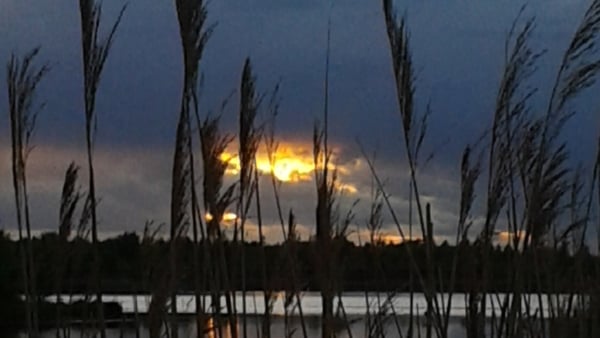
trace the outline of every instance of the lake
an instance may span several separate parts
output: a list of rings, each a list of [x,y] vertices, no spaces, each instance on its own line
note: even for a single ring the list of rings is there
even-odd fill
[[[389,313],[396,312],[396,317],[387,315],[383,326],[386,331],[386,337],[399,337],[397,326],[401,328],[404,336],[408,325],[408,315],[410,311],[410,294],[402,293],[391,295],[384,293],[369,293],[367,297],[364,292],[348,292],[334,300],[334,309],[343,309],[350,323],[349,329],[340,324],[339,337],[365,337],[367,332],[366,317],[367,309],[373,314],[386,303]],[[301,296],[301,304],[308,337],[320,337],[321,298],[318,292],[304,292]],[[195,311],[194,296],[189,294],[182,294],[177,297],[177,305],[180,316],[179,327],[180,337],[195,337],[196,331],[193,315]],[[264,310],[263,292],[247,292],[246,296],[247,330],[250,337],[259,337],[260,317]],[[132,317],[136,311],[141,314],[146,313],[151,299],[149,295],[103,295],[103,301],[112,301],[120,303],[127,317]],[[464,323],[466,294],[456,293],[452,298],[451,316],[449,334],[451,338],[463,337],[465,333]],[[273,306],[273,316],[271,328],[272,337],[283,337],[285,332],[284,307],[284,292],[274,293]],[[113,338],[119,337],[128,338],[136,337],[135,330],[131,324],[114,323],[113,327],[107,330],[108,337]],[[287,311],[291,318],[291,327],[296,329],[295,337],[302,337],[301,323],[297,308],[293,306]],[[493,310],[498,311],[499,305],[504,298],[503,294],[490,295],[486,315],[491,317]],[[423,314],[426,307],[424,294],[413,294],[413,308],[415,313]],[[532,313],[539,311],[538,299],[536,295],[527,295]],[[94,337],[83,333],[80,328],[75,327],[71,329],[71,337]],[[243,301],[242,294],[238,292],[235,298],[237,311],[242,313]],[[60,297],[65,302],[83,299],[82,295]],[[42,333],[43,338],[55,338],[55,330]],[[445,304],[448,300],[448,294],[440,294],[437,299]],[[142,338],[148,336],[147,329],[143,325],[140,329]],[[545,296],[542,300],[542,309],[547,309],[547,300]],[[424,318],[422,317],[419,326],[424,330]],[[242,323],[239,319],[237,326],[240,333]],[[209,305],[209,296],[204,296],[204,301]],[[47,297],[48,301],[56,301],[56,297]],[[223,332],[228,334],[229,328],[224,328]],[[212,334],[205,337],[217,337]],[[26,337],[22,333],[19,337]],[[230,337],[224,334],[223,338]]]

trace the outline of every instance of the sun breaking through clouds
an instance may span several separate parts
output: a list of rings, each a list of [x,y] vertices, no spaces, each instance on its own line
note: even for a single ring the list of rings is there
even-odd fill
[[[294,183],[312,180],[315,166],[313,160],[312,155],[300,146],[285,145],[287,146],[280,146],[272,155],[272,159],[269,159],[268,151],[261,149],[257,154],[257,168],[261,174],[272,174],[280,181]],[[239,157],[236,152],[231,152],[227,151],[220,155],[223,161],[228,163],[228,167],[226,173],[232,175],[239,175],[240,167],[240,162]]]
[[[236,214],[231,212],[227,212],[223,214],[221,218],[221,222],[226,224],[237,220],[237,218],[238,218]],[[205,214],[205,219],[208,223],[209,222],[213,219],[213,215],[211,213],[207,212]]]
[[[301,144],[288,143],[279,145],[274,153],[269,156],[268,151],[263,147],[257,152],[256,161],[257,168],[260,173],[269,175],[273,174],[278,181],[286,183],[299,183],[312,181],[314,177],[315,165],[312,150],[308,146]],[[225,174],[233,176],[239,175],[240,169],[240,161],[236,151],[229,150],[221,154],[221,160],[229,164]],[[355,194],[359,191],[356,186],[346,182],[342,182],[338,175],[338,188],[345,193]],[[341,175],[347,176],[351,174],[351,170],[345,166],[335,164],[335,156],[333,158],[329,168],[335,170]]]

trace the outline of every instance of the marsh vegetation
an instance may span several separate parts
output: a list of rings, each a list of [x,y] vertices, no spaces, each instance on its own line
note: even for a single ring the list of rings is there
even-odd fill
[[[279,144],[276,126],[280,101],[278,83],[262,91],[250,56],[241,65],[235,105],[226,98],[220,113],[210,113],[201,103],[202,57],[216,28],[203,0],[175,0],[183,73],[173,150],[169,203],[170,217],[163,236],[163,226],[148,222],[141,233],[100,241],[94,166],[95,133],[102,125],[102,114],[96,111],[96,95],[102,88],[101,78],[121,21],[128,19],[125,6],[106,28],[101,5],[97,0],[80,0],[81,38],[87,183],[80,189],[78,165],[67,162],[56,233],[33,238],[27,181],[27,159],[35,155],[32,140],[37,114],[44,114],[35,94],[50,69],[43,61],[44,48],[35,48],[21,56],[13,55],[7,63],[8,113],[11,134],[13,183],[18,237],[15,241],[0,233],[0,328],[20,331],[33,338],[49,336],[39,330],[50,327],[53,337],[89,336],[108,337],[118,332],[106,324],[130,325],[126,332],[133,337],[313,337],[456,337],[456,326],[468,337],[597,337],[600,333],[600,261],[589,239],[600,230],[600,223],[593,216],[600,204],[600,137],[590,170],[573,162],[562,130],[575,114],[588,114],[597,111],[578,102],[584,92],[594,89],[600,67],[597,43],[600,36],[600,0],[591,1],[562,56],[548,95],[539,94],[534,75],[543,52],[532,46],[537,21],[520,12],[506,38],[504,66],[489,124],[455,161],[460,167],[460,194],[452,243],[438,241],[431,211],[437,207],[422,195],[420,172],[431,157],[422,153],[432,109],[417,105],[418,86],[407,20],[398,16],[391,0],[381,0],[381,19],[385,29],[397,103],[398,130],[409,182],[410,204],[410,233],[406,233],[377,166],[376,157],[358,141],[356,145],[368,165],[372,183],[370,209],[366,224],[360,226],[352,209],[344,210],[339,202],[343,193],[331,140],[329,109],[332,24],[328,23],[322,109],[313,127],[311,169],[298,174],[311,175],[315,185],[314,238],[301,242],[295,211],[282,208],[280,189],[285,176],[276,163]],[[274,203],[282,239],[277,245],[265,242],[264,203]],[[227,105],[236,106],[238,126],[237,133],[224,128],[220,119]],[[388,215],[397,232],[398,243],[387,243],[380,233]],[[127,293],[133,308],[124,314],[121,303],[103,302],[109,294]],[[348,235],[359,226],[369,234],[366,242],[351,242]],[[364,300],[360,316],[348,303],[347,291],[354,292],[352,302]],[[319,312],[307,307],[308,291],[316,292]],[[189,295],[195,311],[191,312],[177,300],[183,292]],[[247,239],[250,214],[257,229],[256,241]],[[77,304],[47,303],[49,295],[59,299],[78,299]],[[266,199],[260,181],[268,181],[274,200]],[[224,177],[233,165],[238,178],[232,183]],[[267,166],[257,160],[259,149],[265,149]],[[544,109],[532,103],[534,99],[544,101]],[[501,246],[497,240],[500,233],[507,235]],[[401,309],[394,300],[405,296]],[[139,304],[141,298],[149,300],[142,310]]]

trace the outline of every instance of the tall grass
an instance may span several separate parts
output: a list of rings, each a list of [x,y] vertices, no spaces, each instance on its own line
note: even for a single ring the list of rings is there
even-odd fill
[[[66,169],[61,197],[59,213],[59,229],[58,227],[59,240],[56,249],[59,265],[55,267],[55,292],[58,306],[56,308],[56,337],[66,337],[66,328],[63,319],[62,307],[60,304],[63,291],[63,276],[68,265],[69,253],[65,248],[75,227],[75,214],[82,195],[77,184],[78,176],[80,168],[73,162]]]
[[[406,157],[410,173],[411,191],[416,204],[418,220],[426,250],[426,279],[421,281],[427,302],[427,313],[432,317],[432,321],[427,321],[426,330],[426,337],[432,337],[432,322],[439,336],[443,336],[442,318],[443,304],[439,304],[436,294],[436,273],[433,252],[434,243],[433,225],[429,216],[429,205],[427,205],[427,213],[424,212],[417,177],[419,154],[425,137],[427,126],[427,119],[430,113],[428,108],[419,121],[415,106],[415,82],[414,67],[410,48],[409,35],[404,18],[398,21],[391,0],[383,0],[383,8],[394,74],[396,89],[396,94]]]
[[[261,138],[261,132],[256,125],[256,119],[260,102],[258,95],[255,88],[255,78],[252,71],[251,61],[248,57],[244,63],[241,80],[240,89],[239,134],[239,151],[240,167],[238,212],[240,216],[241,262],[242,313],[244,314],[242,320],[242,333],[244,338],[248,335],[247,326],[246,281],[246,268],[245,245],[246,222],[248,217],[248,212],[253,198],[257,192],[257,177],[255,174],[255,169],[256,155]],[[258,205],[261,201],[256,198]],[[234,241],[237,239],[234,233]],[[268,292],[265,288],[264,292]]]
[[[219,132],[219,118],[213,118],[207,117],[201,125],[200,129],[204,177],[203,184],[204,207],[211,216],[207,221],[207,239],[209,243],[210,285],[213,316],[218,325],[219,335],[222,336],[221,295],[224,294],[225,298],[227,315],[230,326],[230,333],[232,337],[237,337],[236,323],[230,274],[225,254],[225,236],[224,231],[221,227],[221,221],[225,212],[234,202],[236,185],[232,184],[222,191],[224,175],[228,164],[222,160],[221,156],[233,140],[232,136]]]
[[[275,155],[277,152],[279,145],[275,137],[276,119],[279,113],[279,105],[278,96],[279,86],[277,86],[270,100],[269,109],[271,117],[266,125],[266,130],[263,136],[270,169],[270,176],[277,216],[281,226],[283,244],[285,248],[284,266],[283,273],[287,276],[285,284],[287,286],[284,293],[284,331],[286,337],[292,337],[295,331],[291,326],[290,317],[297,308],[301,326],[302,334],[304,338],[308,337],[303,311],[299,286],[301,282],[298,278],[297,265],[297,254],[296,243],[299,237],[296,228],[295,216],[292,209],[288,211],[287,224],[284,218],[281,201],[280,188],[281,184],[276,177],[275,173],[276,159]]]
[[[465,148],[460,159],[460,193],[454,238],[456,246],[449,268],[441,266],[435,240],[434,207],[422,196],[419,175],[425,161],[421,157],[430,111],[417,108],[415,68],[406,18],[398,18],[390,0],[381,0],[393,75],[401,138],[409,172],[409,233],[408,238],[372,159],[361,148],[372,175],[371,207],[366,223],[373,262],[368,270],[391,289],[386,295],[376,294],[377,310],[366,309],[365,336],[384,338],[388,321],[393,321],[397,336],[450,337],[450,313],[459,283],[465,288],[465,331],[467,337],[500,337],[596,336],[600,331],[597,321],[599,298],[598,281],[585,277],[586,241],[592,219],[595,188],[600,195],[600,155],[596,156],[590,182],[584,182],[585,171],[572,165],[563,130],[575,111],[578,96],[595,84],[600,66],[596,45],[600,28],[600,0],[592,1],[563,56],[544,111],[536,112],[531,101],[539,90],[531,83],[543,51],[530,46],[537,22],[532,18],[522,19],[523,9],[511,28],[505,43],[504,66],[489,129]],[[152,251],[157,234],[147,224],[141,246],[142,255],[156,266],[141,266],[142,287],[151,289],[152,297],[147,318],[150,337],[179,337],[177,296],[185,270],[179,265],[185,253],[181,244],[192,226],[192,267],[197,335],[248,337],[247,270],[248,226],[252,211],[256,212],[262,293],[265,311],[257,335],[271,337],[274,267],[268,267],[257,155],[260,142],[264,141],[271,166],[271,183],[282,234],[284,253],[280,269],[284,287],[284,335],[291,338],[296,333],[289,318],[298,310],[303,337],[308,337],[302,306],[303,283],[298,254],[298,234],[295,213],[290,209],[286,221],[281,203],[280,186],[274,171],[278,144],[274,133],[278,104],[275,92],[270,103],[271,123],[264,129],[257,122],[263,97],[256,92],[256,77],[249,58],[244,61],[240,84],[238,151],[240,163],[239,181],[225,187],[228,162],[222,157],[236,137],[221,131],[221,116],[201,115],[198,95],[199,65],[213,27],[206,26],[207,11],[203,0],[175,0],[183,60],[183,86],[177,125],[172,172],[168,256]],[[344,250],[351,225],[355,223],[353,209],[341,217],[338,180],[329,133],[331,26],[328,22],[326,49],[323,116],[313,130],[316,240],[311,244],[318,291],[321,296],[321,337],[328,338],[353,333],[342,301]],[[106,337],[102,290],[93,157],[96,126],[95,102],[101,75],[123,13],[123,9],[105,37],[100,36],[101,8],[94,0],[80,0],[83,62],[86,143],[89,191],[77,227],[74,218],[82,195],[77,188],[78,167],[71,163],[65,175],[59,213],[59,244],[67,243],[74,229],[80,239],[91,235],[93,260],[91,264],[97,328],[102,338]],[[21,59],[13,56],[7,66],[12,149],[12,168],[28,335],[39,336],[38,297],[29,210],[26,169],[37,109],[33,101],[37,87],[49,68],[33,66],[40,49],[34,49]],[[410,306],[408,328],[401,325],[394,303],[396,286],[389,285],[382,262],[380,237],[386,208],[399,233],[408,258],[405,264],[409,273]],[[512,261],[506,272],[510,292],[502,296],[495,291],[493,249],[499,230],[512,234],[507,245]],[[567,278],[561,275],[560,250],[570,250],[575,257],[574,271],[581,279],[564,294]],[[65,291],[62,282],[70,255],[60,244],[55,254],[66,262],[54,271],[57,299]],[[223,215],[234,206],[238,216],[231,239],[223,223]],[[420,247],[412,238],[412,201],[422,238]],[[56,309],[56,337],[67,335],[60,305]],[[427,309],[413,308],[414,289],[424,292]],[[482,225],[475,224],[477,192],[483,192]],[[201,166],[195,167],[194,128],[198,131]],[[243,307],[237,310],[235,290],[240,287]],[[367,303],[372,299],[369,285],[365,285],[364,296]],[[419,262],[415,248],[424,249],[424,263]],[[197,192],[196,175],[202,175],[201,193]],[[136,310],[136,336],[140,336],[139,317]],[[210,308],[205,304],[203,292],[209,292]],[[541,306],[535,311],[531,305],[534,299]],[[475,250],[466,250],[473,238]],[[238,332],[238,315],[243,325]]]
[[[197,242],[198,220],[200,216],[196,213],[197,197],[195,191],[195,173],[193,163],[192,145],[191,116],[192,110],[198,115],[197,87],[199,68],[205,46],[209,38],[211,29],[206,27],[207,12],[203,0],[176,0],[175,4],[179,26],[179,30],[183,55],[183,64],[184,76],[180,110],[177,126],[172,174],[171,207],[168,281],[164,281],[153,296],[151,307],[157,318],[151,324],[151,335],[156,337],[160,335],[161,326],[158,317],[164,317],[166,312],[164,308],[168,295],[170,295],[170,308],[171,312],[170,329],[170,337],[178,338],[177,311],[177,295],[179,275],[177,264],[180,238],[186,234],[190,225],[190,210],[191,212],[194,241],[194,255],[195,301],[198,312],[202,311],[198,289],[199,277],[197,276],[198,260]],[[198,324],[199,334],[203,331]],[[197,324],[202,322],[197,318]]]
[[[102,8],[95,0],[80,0],[79,5],[82,39],[81,39],[83,66],[85,117],[85,127],[87,158],[90,208],[91,214],[91,233],[93,245],[93,267],[94,275],[93,289],[96,299],[97,318],[101,337],[106,338],[100,274],[101,263],[98,248],[98,229],[96,207],[97,202],[96,195],[93,153],[97,118],[95,114],[96,102],[96,96],[104,66],[113,43],[116,31],[121,21],[125,8],[123,7],[106,37],[101,37],[99,30],[100,29]]]
[[[313,134],[313,154],[315,171],[314,172],[317,195],[317,202],[315,218],[316,232],[316,257],[315,262],[322,302],[322,328],[321,333],[323,338],[329,338],[334,337],[335,333],[333,311],[334,285],[332,245],[333,227],[333,209],[335,201],[335,187],[336,173],[331,171],[330,165],[332,154],[329,145],[329,81],[331,26],[331,20],[328,21],[324,88],[324,105],[322,126],[315,122]]]
[[[41,49],[36,48],[25,54],[22,58],[18,58],[13,54],[7,66],[7,81],[12,153],[12,170],[18,231],[20,247],[21,265],[24,290],[26,301],[26,316],[27,332],[30,337],[39,337],[38,297],[36,283],[36,272],[32,242],[28,192],[27,187],[27,159],[32,149],[31,140],[34,131],[37,114],[44,106],[37,106],[34,100],[37,88],[40,83],[49,70],[48,64],[44,64],[39,67],[35,65],[35,59]]]
[[[598,56],[594,55],[597,30],[599,4],[593,1],[586,13],[561,63],[545,115],[536,117],[530,113],[529,101],[538,89],[527,87],[527,81],[536,69],[536,61],[544,53],[532,51],[528,41],[534,28],[534,20],[527,20],[519,32],[513,24],[506,47],[506,65],[499,91],[492,127],[488,134],[487,189],[483,228],[477,239],[481,250],[479,257],[471,261],[474,268],[473,282],[467,304],[467,334],[477,338],[484,334],[489,296],[489,282],[491,266],[489,255],[498,220],[502,213],[506,213],[510,232],[514,233],[515,263],[513,273],[515,292],[504,299],[499,324],[491,333],[500,337],[523,334],[519,328],[520,300],[525,281],[520,280],[522,266],[519,262],[529,253],[533,254],[538,302],[542,302],[542,288],[556,289],[556,282],[541,281],[542,273],[552,271],[551,263],[538,261],[539,249],[550,240],[549,235],[559,233],[558,222],[564,213],[563,201],[568,187],[567,179],[570,169],[567,164],[568,153],[565,144],[558,141],[563,127],[573,114],[568,105],[580,92],[594,84],[598,67]],[[444,316],[440,316],[434,277],[436,273],[432,255],[433,237],[431,221],[424,219],[416,177],[416,151],[420,147],[424,133],[416,134],[414,126],[414,76],[404,19],[399,22],[394,15],[391,1],[384,0],[383,5],[391,53],[410,177],[426,249],[427,263],[427,279],[422,281],[428,303],[428,314],[433,314],[433,324],[437,336],[446,336],[451,298],[447,302]],[[482,165],[478,160],[473,166],[470,159],[472,148],[468,147],[464,152],[461,178],[462,192],[456,242],[466,240],[470,226],[467,220],[474,198],[474,185],[481,172]],[[557,295],[553,302],[548,294],[549,311],[553,321],[557,316]],[[548,332],[544,314],[540,313],[537,318],[539,333]],[[455,256],[450,281],[452,291],[457,261]],[[582,223],[578,218],[565,228],[570,231]],[[431,336],[432,332],[427,324],[426,336]],[[429,216],[429,205],[425,214]]]

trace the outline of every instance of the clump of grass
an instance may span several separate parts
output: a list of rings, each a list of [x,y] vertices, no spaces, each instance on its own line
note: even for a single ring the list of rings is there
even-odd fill
[[[209,274],[211,278],[209,282],[211,291],[213,316],[217,322],[220,335],[222,335],[221,320],[221,293],[224,292],[227,312],[230,323],[231,336],[236,337],[237,333],[234,323],[236,322],[230,279],[230,272],[227,264],[224,245],[225,237],[220,223],[225,212],[236,199],[234,195],[236,187],[235,183],[222,191],[224,174],[229,163],[220,157],[234,138],[230,135],[222,134],[219,130],[220,118],[207,117],[200,126],[199,130],[201,141],[203,168],[203,186],[204,208],[211,216],[207,221],[207,239],[210,244],[209,259],[211,266]]]
[[[333,267],[334,267],[334,258],[332,240],[334,225],[334,206],[336,199],[336,184],[337,174],[335,170],[330,168],[332,153],[329,146],[329,81],[331,26],[331,21],[329,17],[327,33],[324,88],[324,105],[322,126],[316,121],[313,132],[313,151],[314,173],[317,195],[317,201],[315,217],[316,231],[316,257],[315,262],[322,302],[322,338],[329,338],[335,336],[335,328],[333,302],[335,291]]]
[[[594,1],[590,5],[563,58],[548,103],[548,108],[543,116],[537,117],[531,114],[529,106],[530,99],[538,89],[527,86],[528,79],[535,72],[537,59],[545,52],[535,52],[528,44],[535,26],[534,19],[527,20],[520,31],[516,33],[516,20],[507,40],[505,69],[497,98],[496,107],[490,137],[486,210],[484,227],[480,236],[482,253],[477,264],[481,269],[481,275],[474,278],[481,281],[471,292],[468,335],[476,336],[483,332],[490,270],[489,250],[499,217],[505,211],[509,231],[514,234],[510,244],[514,247],[514,262],[511,273],[511,281],[514,292],[502,301],[498,321],[493,323],[494,335],[501,336],[521,335],[525,332],[520,322],[527,319],[528,334],[543,333],[548,331],[547,319],[554,323],[558,314],[558,294],[552,299],[559,286],[559,279],[554,270],[552,255],[541,261],[539,257],[545,246],[553,243],[555,250],[566,235],[582,224],[581,220],[576,219],[561,230],[558,225],[572,203],[567,201],[570,184],[569,174],[572,170],[569,164],[566,143],[560,140],[561,130],[574,113],[569,105],[579,93],[594,84],[600,64],[598,57],[594,55],[597,31],[600,26],[600,2]],[[544,311],[534,314],[530,313],[522,292],[527,284],[535,286],[538,303],[542,304],[542,289],[547,292],[549,318],[545,318]],[[534,281],[523,280],[526,268],[521,262],[529,257],[533,259]],[[525,315],[521,312],[523,300],[526,306]]]
[[[526,87],[527,80],[536,70],[535,64],[537,60],[544,52],[535,52],[529,45],[529,40],[535,26],[533,19],[527,20],[520,31],[516,31],[518,19],[514,22],[506,42],[505,68],[497,97],[492,127],[489,133],[490,141],[488,157],[488,177],[484,228],[479,236],[481,243],[481,258],[476,264],[482,272],[476,279],[481,281],[479,285],[474,285],[469,296],[470,311],[468,316],[469,328],[469,334],[475,335],[482,331],[485,324],[485,311],[488,298],[487,291],[487,285],[491,268],[489,258],[489,249],[492,245],[493,237],[496,232],[496,224],[503,210],[508,206],[507,212],[510,224],[517,217],[514,213],[519,202],[514,180],[515,174],[515,162],[520,132],[528,121],[529,108],[528,101],[538,89]],[[505,308],[501,311],[504,322],[507,313]],[[516,291],[517,298],[513,299],[514,305],[519,297]],[[504,304],[508,304],[508,298],[506,298]]]
[[[463,244],[468,243],[468,238],[469,230],[473,224],[471,217],[472,208],[475,200],[475,195],[476,183],[480,176],[482,170],[480,158],[473,163],[472,155],[473,149],[471,146],[466,146],[463,152],[461,164],[461,194],[459,206],[459,214],[457,227],[455,241],[457,247],[456,252],[452,260],[452,264],[450,278],[448,285],[448,299],[443,313],[442,332],[447,332],[449,326],[450,312],[452,308],[453,296],[454,289],[456,285],[457,274],[457,270]]]
[[[36,281],[36,272],[32,242],[26,169],[28,156],[32,149],[30,141],[34,131],[37,114],[44,106],[35,106],[35,93],[40,83],[49,70],[47,63],[37,67],[34,63],[40,49],[36,48],[24,55],[22,59],[18,58],[13,54],[7,66],[7,80],[10,124],[11,130],[12,164],[13,185],[15,198],[22,273],[26,303],[26,321],[28,336],[33,337],[39,336],[38,299]],[[25,229],[25,236],[22,234]]]
[[[329,166],[331,155],[326,146],[326,129],[322,129],[317,125],[314,130],[313,145],[315,168],[315,179],[317,191],[316,224],[316,233],[317,255],[319,259],[315,261],[319,274],[322,302],[322,337],[331,337],[334,335],[333,313],[333,301],[334,293],[333,286],[333,249],[332,245],[333,225],[333,211],[335,200],[335,189],[336,173],[330,174]]]

